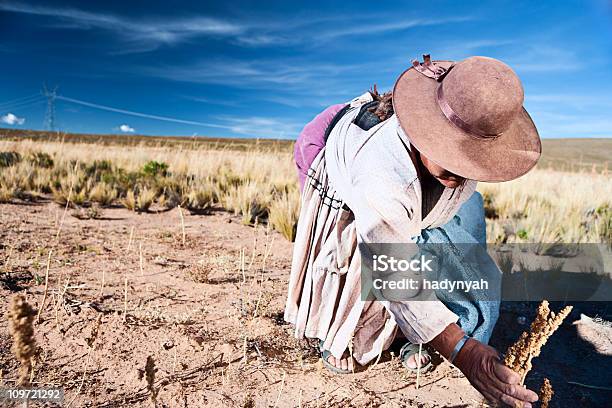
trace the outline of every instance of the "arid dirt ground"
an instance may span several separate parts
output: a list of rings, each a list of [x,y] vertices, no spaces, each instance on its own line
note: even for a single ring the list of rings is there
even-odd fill
[[[16,377],[18,362],[13,358],[6,314],[11,296],[22,291],[33,306],[40,308],[43,297],[46,267],[49,259],[49,287],[41,322],[34,327],[41,354],[35,367],[34,382],[66,388],[66,406],[83,407],[153,406],[143,373],[148,356],[155,360],[157,405],[171,407],[230,406],[250,407],[379,406],[450,407],[480,406],[481,398],[457,369],[440,360],[435,370],[422,376],[417,390],[415,376],[404,371],[394,356],[386,354],[378,364],[354,375],[336,376],[323,369],[313,344],[292,338],[292,328],[281,320],[293,246],[280,235],[265,228],[240,225],[239,218],[221,211],[206,215],[184,214],[184,236],[179,210],[139,214],[123,209],[104,209],[97,219],[80,219],[54,203],[0,204],[0,366],[5,386]],[[574,324],[582,313],[610,318],[607,304],[577,306],[567,322],[548,343],[527,382],[537,389],[546,375],[557,392],[552,406],[605,406],[611,392],[586,386],[608,386],[612,354],[610,329]],[[535,305],[506,305],[492,343],[502,351],[527,328],[519,317],[532,318]],[[101,319],[98,336],[91,337],[99,315]]]

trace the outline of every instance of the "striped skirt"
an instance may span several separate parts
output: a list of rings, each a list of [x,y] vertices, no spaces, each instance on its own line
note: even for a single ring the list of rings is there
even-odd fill
[[[359,364],[366,364],[374,359],[393,342],[397,329],[396,323],[380,301],[362,301],[360,288],[361,260],[358,250],[354,216],[343,204],[328,181],[323,148],[318,154],[309,169],[302,194],[302,203],[293,255],[286,307],[284,316],[285,320],[295,325],[296,338],[308,337],[323,340],[324,348],[338,359],[352,343],[353,356]]]

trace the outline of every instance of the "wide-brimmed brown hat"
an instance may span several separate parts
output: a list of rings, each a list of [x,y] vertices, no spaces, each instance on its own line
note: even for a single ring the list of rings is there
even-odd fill
[[[425,54],[423,64],[413,60],[413,66],[399,76],[393,90],[393,106],[401,127],[417,150],[430,160],[447,170],[468,179],[493,182],[508,181],[519,177],[535,166],[541,154],[541,142],[536,128],[530,116],[523,107],[524,94],[520,79],[510,67],[498,60],[486,57],[471,57],[459,62],[447,61],[431,61],[429,56]]]

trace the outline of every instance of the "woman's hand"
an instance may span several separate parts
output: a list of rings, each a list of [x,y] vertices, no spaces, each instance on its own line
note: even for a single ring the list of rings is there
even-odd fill
[[[512,407],[531,407],[530,403],[538,400],[537,394],[519,384],[521,376],[504,365],[495,349],[474,339],[469,338],[454,359],[453,364],[460,369],[474,387],[489,401],[506,404]],[[453,323],[448,326],[429,343],[443,356],[449,359],[456,345],[465,333],[459,326]]]
[[[512,407],[531,407],[531,403],[538,400],[537,394],[519,384],[520,380],[520,375],[506,367],[500,359],[497,350],[474,339],[469,339],[465,344],[456,357],[454,363],[464,374],[473,386],[488,400],[492,402],[501,402]]]

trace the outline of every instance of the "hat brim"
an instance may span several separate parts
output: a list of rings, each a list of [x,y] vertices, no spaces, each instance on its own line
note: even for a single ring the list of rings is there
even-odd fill
[[[445,169],[462,177],[478,181],[491,182],[499,182],[513,180],[525,174],[536,165],[541,154],[541,142],[536,128],[530,116],[524,108],[506,131],[496,138],[482,138],[467,133],[448,120],[439,107],[436,96],[437,88],[440,82],[425,76],[411,67],[401,74],[394,86],[392,99],[395,113],[402,129],[419,152],[432,161]],[[435,61],[447,69],[453,61]]]

